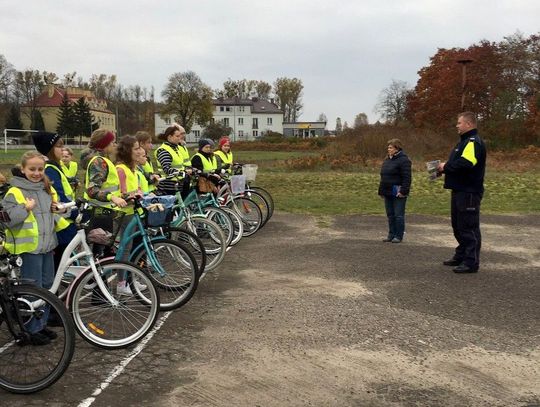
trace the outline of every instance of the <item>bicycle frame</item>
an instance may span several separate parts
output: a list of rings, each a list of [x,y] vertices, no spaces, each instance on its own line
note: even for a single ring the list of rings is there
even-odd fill
[[[166,274],[156,257],[154,251],[151,246],[151,240],[142,222],[139,214],[136,211],[133,217],[126,227],[122,234],[117,251],[115,256],[115,260],[122,260],[128,243],[138,236],[142,236],[142,244],[140,244],[131,250],[134,252],[142,246],[144,246],[149,259],[154,269],[162,276]]]

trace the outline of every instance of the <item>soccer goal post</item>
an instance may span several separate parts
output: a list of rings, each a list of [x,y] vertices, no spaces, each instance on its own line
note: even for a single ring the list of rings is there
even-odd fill
[[[12,132],[29,133],[36,133],[40,131],[38,130],[32,130],[12,129],[4,129],[3,134],[4,132],[4,152],[7,153],[8,139],[8,132]]]

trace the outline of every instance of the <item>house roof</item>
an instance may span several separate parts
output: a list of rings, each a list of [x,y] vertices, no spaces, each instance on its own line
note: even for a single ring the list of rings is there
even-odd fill
[[[257,98],[247,99],[243,99],[236,97],[231,98],[219,98],[212,101],[215,106],[251,106],[252,113],[283,113],[276,104],[266,100]]]
[[[77,102],[81,97],[85,97],[90,103],[90,110],[94,111],[98,111],[106,113],[112,113],[110,110],[96,107],[93,107],[93,101],[105,105],[105,102],[96,98],[91,92],[76,88],[69,88],[73,90],[71,91],[52,85],[48,85],[41,94],[37,97],[35,106],[39,108],[42,107],[60,107],[65,94],[67,93],[68,100],[73,103]],[[26,107],[30,105],[22,105]]]

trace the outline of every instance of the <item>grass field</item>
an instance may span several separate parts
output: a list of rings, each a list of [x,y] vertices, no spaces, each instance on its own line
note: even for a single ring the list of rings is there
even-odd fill
[[[288,212],[315,214],[384,214],[384,205],[377,193],[379,178],[379,168],[363,168],[355,172],[321,171],[287,171],[282,164],[282,160],[316,154],[312,152],[304,152],[240,151],[235,154],[235,161],[257,163],[259,167],[256,184],[268,189],[275,199],[276,209]],[[482,206],[482,213],[540,213],[540,179],[538,171],[525,172],[497,171],[488,168],[485,182],[486,190]],[[443,180],[429,181],[424,171],[413,171],[413,183],[410,197],[407,203],[407,213],[442,215],[449,215],[449,191],[443,189]],[[19,161],[22,150],[11,150],[6,153],[0,153],[0,170],[7,176],[11,166]]]

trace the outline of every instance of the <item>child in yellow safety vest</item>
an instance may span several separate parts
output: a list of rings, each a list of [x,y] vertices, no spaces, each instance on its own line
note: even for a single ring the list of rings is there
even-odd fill
[[[118,236],[121,238],[124,231],[134,215],[133,201],[130,201],[129,198],[143,195],[137,171],[137,165],[141,160],[141,156],[145,153],[134,136],[125,135],[118,144],[116,156],[116,168],[118,175],[121,196],[128,200],[128,206],[121,209],[125,214],[118,228]],[[131,288],[126,284],[125,275],[120,275],[117,289],[118,293],[125,295],[131,295]],[[140,244],[140,239],[135,239],[135,241],[131,240],[124,247],[125,258],[121,260],[128,260],[132,246]],[[147,288],[136,281],[135,283],[139,285],[139,289],[143,290]]]
[[[56,133],[43,132],[33,133],[32,138],[36,149],[47,158],[45,169],[45,174],[57,193],[57,201],[63,203],[71,202],[75,200],[75,194],[67,177],[61,168],[61,161],[64,148],[63,139]],[[73,222],[79,212],[75,209],[64,215],[70,224],[68,227],[57,233],[58,245],[54,251],[54,259],[55,271],[59,267],[61,259],[65,249],[77,233],[77,230]]]
[[[50,288],[53,283],[55,272],[53,257],[53,251],[58,244],[57,237],[55,232],[63,229],[69,225],[67,221],[56,213],[58,211],[54,200],[55,192],[45,175],[45,157],[37,151],[30,151],[23,154],[21,166],[13,169],[13,176],[10,182],[11,186],[1,203],[10,219],[7,223],[5,249],[11,253],[20,255],[23,261],[21,269],[21,278],[33,280],[36,285],[45,288]],[[31,335],[30,343],[34,345],[46,345],[58,335],[46,326],[50,310],[46,307],[41,318],[32,318],[26,325]]]
[[[76,190],[79,184],[79,181],[77,177],[78,173],[78,163],[75,161],[73,159],[74,154],[72,149],[69,147],[62,147],[61,163],[60,161],[61,168],[68,180],[73,189]]]

